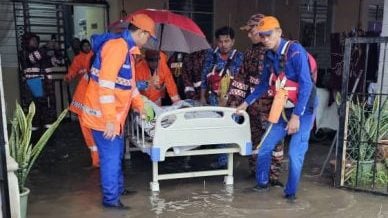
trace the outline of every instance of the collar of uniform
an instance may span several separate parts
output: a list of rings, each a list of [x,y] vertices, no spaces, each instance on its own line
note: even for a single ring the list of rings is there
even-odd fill
[[[276,53],[272,50],[268,50],[268,52],[267,56],[270,60],[275,61],[275,60],[280,61],[281,56],[281,52],[286,42],[287,41],[282,38],[280,42],[280,44],[276,52]]]
[[[282,38],[281,39],[280,44],[277,50],[276,54],[280,57],[281,56],[281,52],[284,46],[287,41]]]
[[[130,50],[131,48],[136,46],[136,45],[128,29],[127,29],[125,30],[124,30],[122,34],[122,37],[127,43]]]
[[[129,52],[131,53],[129,54],[136,55],[140,55],[141,53],[140,49],[136,46],[135,46],[131,48],[130,48]]]
[[[228,52],[227,57],[229,58],[235,49],[233,48]],[[216,49],[218,50],[216,52],[219,57],[221,57],[221,54],[220,49]],[[214,50],[213,51],[214,53]]]

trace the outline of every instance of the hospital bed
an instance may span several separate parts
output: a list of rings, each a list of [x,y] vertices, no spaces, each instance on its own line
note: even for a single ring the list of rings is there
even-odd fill
[[[224,175],[224,183],[228,185],[233,185],[233,154],[238,153],[241,155],[250,155],[252,151],[249,117],[247,113],[243,112],[238,123],[235,116],[235,109],[222,107],[203,106],[205,107],[196,107],[184,108],[166,112],[159,115],[154,122],[154,130],[150,137],[147,130],[148,121],[139,118],[139,115],[134,112],[130,113],[130,124],[128,130],[127,145],[131,145],[136,147],[136,149],[148,154],[152,162],[152,172],[153,178],[149,188],[153,191],[159,191],[159,181],[172,179]],[[177,173],[159,174],[159,163],[165,160],[166,157],[189,156],[217,154],[223,154],[224,152],[228,157],[228,163],[226,169],[200,171]],[[212,146],[216,148],[209,148],[209,146],[204,146],[198,149],[201,145],[218,145],[220,144],[226,145],[222,147],[218,146]]]

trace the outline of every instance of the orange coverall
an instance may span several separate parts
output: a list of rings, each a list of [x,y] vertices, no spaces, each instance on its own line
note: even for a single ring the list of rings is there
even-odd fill
[[[142,111],[144,105],[141,96],[136,87],[133,55],[141,53],[138,48],[134,47],[129,51],[131,60],[132,78],[130,81],[118,81],[118,73],[124,62],[127,54],[128,53],[127,44],[124,39],[120,38],[118,39],[112,39],[105,43],[101,53],[102,63],[110,63],[108,64],[102,64],[98,73],[100,82],[90,79],[85,95],[83,103],[84,107],[81,117],[81,122],[86,126],[94,130],[101,131],[105,130],[107,122],[113,122],[115,126],[115,131],[116,135],[121,135],[123,130],[127,115],[132,103],[133,103],[133,107],[139,111]],[[110,86],[118,82],[128,82],[133,88],[129,90],[125,90]]]
[[[81,115],[82,109],[82,105],[83,100],[89,80],[88,74],[90,67],[90,62],[94,52],[85,53],[81,52],[76,56],[74,57],[72,62],[65,77],[65,80],[69,81],[78,77],[80,77],[79,81],[75,90],[69,109],[72,112],[78,115]],[[86,145],[90,150],[91,154],[92,164],[93,167],[99,167],[99,160],[97,147],[92,136],[91,129],[86,127],[80,122],[80,126]]]
[[[172,101],[175,102],[180,100],[175,82],[172,75],[170,70],[167,64],[167,57],[164,53],[160,52],[160,57],[159,61],[158,66],[154,75],[151,75],[151,71],[147,62],[145,59],[142,59],[136,63],[136,81],[148,81],[149,87],[145,90],[139,92],[158,105],[161,105],[161,99],[163,96],[165,86],[167,89],[167,91]]]

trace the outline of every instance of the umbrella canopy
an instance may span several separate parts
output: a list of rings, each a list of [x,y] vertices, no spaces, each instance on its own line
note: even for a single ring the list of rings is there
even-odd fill
[[[185,16],[173,13],[167,10],[143,9],[135,12],[128,16],[122,20],[113,23],[108,27],[111,29],[122,28],[126,28],[133,15],[138,14],[145,14],[152,18],[156,24],[156,34],[159,40],[150,40],[144,47],[148,49],[168,51],[172,51],[190,53],[201,50],[211,48],[205,36],[199,27],[189,18]]]

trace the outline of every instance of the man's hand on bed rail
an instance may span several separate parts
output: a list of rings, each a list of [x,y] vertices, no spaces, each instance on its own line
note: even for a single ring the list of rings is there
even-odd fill
[[[238,114],[242,114],[244,110],[245,111],[249,105],[244,101],[243,103],[239,105],[236,109],[236,113]]]
[[[140,111],[139,112],[140,117],[142,120],[146,120],[147,118],[147,114],[144,108]]]
[[[115,127],[114,122],[106,122],[106,127],[103,135],[104,137],[104,138],[113,140],[115,137]]]

